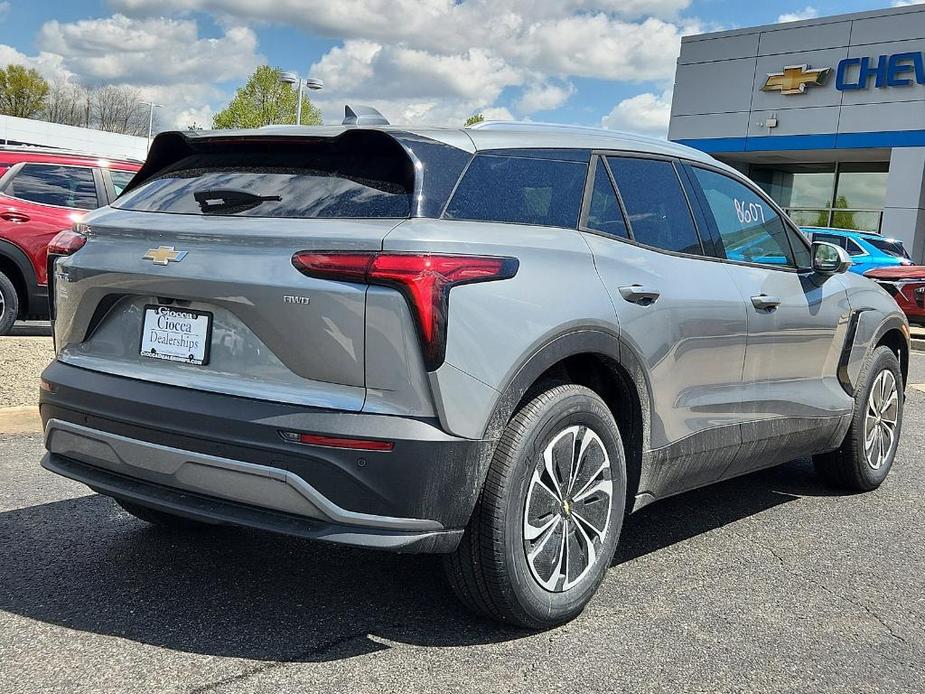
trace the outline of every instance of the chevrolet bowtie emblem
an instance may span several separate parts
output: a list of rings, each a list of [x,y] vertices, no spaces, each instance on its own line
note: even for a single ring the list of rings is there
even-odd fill
[[[808,85],[823,85],[831,70],[830,68],[814,69],[809,69],[807,65],[786,66],[782,72],[769,74],[766,82],[761,89],[768,92],[777,91],[784,95],[791,95],[804,93]]]
[[[146,255],[142,257],[145,260],[150,260],[156,265],[167,266],[169,262],[181,262],[189,252],[185,251],[176,251],[174,247],[170,246],[159,246],[158,248],[148,250]]]

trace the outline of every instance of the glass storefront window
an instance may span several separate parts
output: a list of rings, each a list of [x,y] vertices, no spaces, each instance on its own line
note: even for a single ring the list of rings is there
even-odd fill
[[[853,164],[842,164],[839,168],[837,188],[834,207],[843,209],[862,210],[882,209],[885,203],[888,172],[888,165],[884,164],[875,168],[868,164],[863,165]]]
[[[753,168],[752,179],[781,206],[787,208],[832,208],[832,196],[835,185],[835,165],[793,165],[777,168]]]
[[[829,210],[796,210],[790,209],[788,213],[790,217],[798,226],[815,227],[825,227],[829,226]]]
[[[878,232],[880,227],[881,213],[876,211],[861,211],[833,210],[831,227],[843,229]]]
[[[866,162],[862,163],[817,164],[793,164],[776,167],[766,166],[752,166],[749,176],[784,209],[798,226],[828,227],[879,232],[885,201],[889,164],[885,162]]]

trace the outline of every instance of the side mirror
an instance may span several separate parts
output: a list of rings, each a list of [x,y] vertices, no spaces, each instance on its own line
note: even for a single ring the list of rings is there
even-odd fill
[[[817,273],[821,275],[828,276],[847,272],[853,263],[852,259],[845,249],[830,243],[816,241],[812,245],[812,269]]]

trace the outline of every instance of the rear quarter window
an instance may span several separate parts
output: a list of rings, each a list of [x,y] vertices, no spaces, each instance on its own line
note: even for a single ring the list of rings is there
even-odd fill
[[[128,185],[134,176],[136,172],[111,169],[109,171],[111,180],[115,194],[118,197]]]
[[[501,222],[573,228],[577,226],[588,164],[582,162],[497,155],[478,155],[473,160],[463,177],[443,216],[449,219]]]

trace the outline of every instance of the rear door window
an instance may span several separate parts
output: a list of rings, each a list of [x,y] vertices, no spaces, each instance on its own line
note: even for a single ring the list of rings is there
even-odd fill
[[[726,175],[698,167],[691,168],[702,190],[707,206],[721,238],[726,257],[731,260],[783,267],[796,267],[785,223],[763,198],[747,186]]]
[[[479,155],[474,158],[459,184],[444,214],[449,219],[504,222],[573,228],[577,226],[587,171],[587,163],[549,159],[491,155]]]
[[[99,207],[96,185],[91,168],[60,165],[24,164],[9,180],[3,192],[11,196],[32,202],[48,205],[91,210]]]
[[[671,251],[693,254],[703,254],[703,248],[692,218],[691,212],[672,161],[623,157],[607,157],[627,212],[633,239],[640,243]]]

